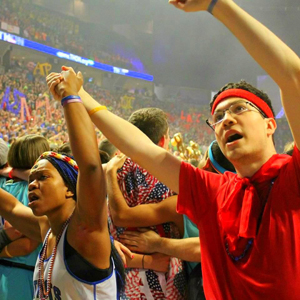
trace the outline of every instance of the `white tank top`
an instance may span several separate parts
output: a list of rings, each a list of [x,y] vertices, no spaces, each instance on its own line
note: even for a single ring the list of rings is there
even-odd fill
[[[89,299],[96,300],[103,300],[118,299],[116,275],[115,267],[113,263],[113,270],[110,276],[100,281],[92,282],[88,282],[78,278],[69,270],[65,263],[64,256],[64,241],[66,237],[66,227],[58,244],[56,257],[53,268],[51,289],[48,300],[85,300]],[[38,270],[39,256],[38,258],[35,267],[33,279],[34,287],[34,299],[39,299],[38,276],[39,271]],[[44,278],[46,281],[50,263],[50,258],[44,261]]]

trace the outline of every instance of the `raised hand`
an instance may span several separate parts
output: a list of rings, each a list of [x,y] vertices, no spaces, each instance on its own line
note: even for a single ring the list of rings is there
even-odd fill
[[[171,4],[177,8],[186,12],[190,12],[205,11],[207,10],[211,2],[211,0],[169,0],[170,5]],[[220,1],[222,0],[218,0]]]
[[[78,95],[78,93],[83,83],[83,77],[81,72],[78,72],[77,75],[73,69],[74,68],[62,66],[62,72],[60,73],[50,73],[46,78],[47,84],[52,95],[53,95],[54,99],[59,101],[64,97],[71,95]]]
[[[62,71],[61,73],[63,77],[63,80],[57,85],[56,89],[61,96],[64,97],[71,95],[77,95],[83,84],[83,77],[81,72],[80,71],[76,74],[73,68],[64,66],[62,67]]]
[[[56,89],[56,88],[58,85],[63,79],[63,77],[61,73],[57,73],[51,72],[46,78],[46,80],[49,90],[54,98],[55,100],[59,101],[63,98],[62,97]]]

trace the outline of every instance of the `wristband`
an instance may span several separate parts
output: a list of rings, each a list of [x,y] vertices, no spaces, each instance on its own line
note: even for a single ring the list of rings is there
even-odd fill
[[[3,250],[5,254],[8,258],[12,258],[13,257],[8,251],[7,246],[5,246]]]
[[[8,176],[11,180],[13,177],[12,175],[13,169],[11,169],[8,175]]]
[[[144,263],[145,253],[142,258],[142,269],[144,269]]]
[[[214,14],[212,12],[214,7],[216,4],[218,0],[212,0],[207,10],[210,14]]]
[[[71,99],[69,100],[65,100],[62,105],[63,105],[63,107],[68,104],[73,103],[81,103],[83,102],[79,99]]]
[[[82,102],[80,97],[76,95],[71,95],[64,97],[61,101],[61,105],[64,106],[66,104],[74,102]]]
[[[107,110],[107,107],[105,106],[98,106],[88,111],[89,116],[91,116],[95,113],[101,110]]]
[[[0,229],[0,251],[1,253],[5,246],[6,246],[10,243],[12,242],[8,236],[5,230],[4,229]]]

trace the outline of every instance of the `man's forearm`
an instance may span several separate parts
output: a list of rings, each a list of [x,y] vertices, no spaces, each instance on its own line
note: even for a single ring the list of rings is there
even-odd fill
[[[160,242],[155,246],[154,250],[161,253],[187,261],[192,262],[200,262],[201,260],[200,243],[199,238],[174,239],[166,238],[160,238]]]
[[[274,80],[280,86],[281,90],[293,84],[290,79],[294,76],[299,76],[300,64],[300,58],[284,43],[274,34],[262,24],[247,13],[232,1],[226,0],[219,0],[213,11],[213,15],[227,27],[237,38],[249,53],[256,61]]]
[[[116,226],[123,226],[122,221],[124,216],[125,218],[126,216],[126,209],[130,209],[125,201],[125,200],[122,194],[118,185],[117,178],[117,171],[116,169],[112,169],[108,171],[106,175],[107,179],[107,190],[110,210],[112,215],[113,221]]]
[[[96,113],[91,116],[92,120],[94,123],[110,141],[114,145],[124,153],[132,158],[136,159],[141,147],[150,147],[154,145],[150,139],[136,127],[128,122],[110,112],[106,110],[103,110]],[[85,90],[82,89],[78,92],[85,106],[88,111],[100,105],[99,103],[88,94]],[[137,144],[137,140],[140,147],[136,146]]]
[[[285,112],[296,144],[298,148],[300,144],[299,121],[300,108],[299,104],[300,94],[300,59],[294,52],[273,33],[230,0],[219,0],[213,11],[214,16],[220,21],[234,34],[249,53],[262,68],[268,73],[281,89],[281,97]]]
[[[122,152],[133,159],[138,164],[144,168],[173,190],[178,193],[179,174],[180,168],[180,162],[168,152],[154,144],[145,134],[132,124],[106,110],[100,110],[92,115],[91,118],[94,123],[109,140],[114,145]],[[88,111],[100,105],[87,92],[81,89],[79,94],[85,106]]]

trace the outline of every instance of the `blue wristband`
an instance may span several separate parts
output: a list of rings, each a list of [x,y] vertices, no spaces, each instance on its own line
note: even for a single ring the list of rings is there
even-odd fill
[[[70,95],[65,97],[61,100],[61,105],[64,105],[64,102],[68,100],[75,99],[82,99],[78,96],[74,95]]]
[[[214,7],[216,4],[218,0],[212,0],[208,8],[209,9],[207,9],[210,14],[214,14],[212,12]]]

